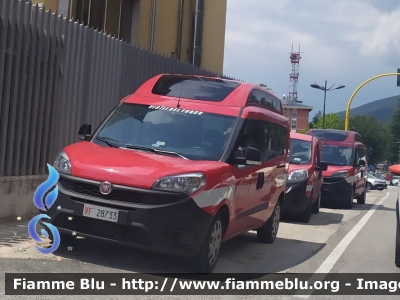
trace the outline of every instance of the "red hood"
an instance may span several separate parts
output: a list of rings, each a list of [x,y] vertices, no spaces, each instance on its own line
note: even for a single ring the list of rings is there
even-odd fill
[[[164,176],[172,175],[191,172],[196,172],[212,164],[218,164],[218,162],[206,161],[195,161],[144,152],[140,152],[135,150],[121,149],[101,146],[90,142],[81,142],[71,145],[63,149],[70,159],[71,165],[71,175],[74,176],[99,181],[110,181],[111,183],[137,187],[142,188],[151,188],[155,181]]]
[[[347,170],[348,171],[350,175],[354,175],[353,168],[354,167],[348,166],[335,166],[329,165],[327,170],[325,172],[324,170],[322,174],[324,177],[328,177],[332,176],[332,174],[338,171],[343,171]]]

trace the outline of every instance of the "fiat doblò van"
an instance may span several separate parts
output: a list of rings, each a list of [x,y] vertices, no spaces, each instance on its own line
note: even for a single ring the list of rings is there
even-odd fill
[[[319,212],[321,196],[321,187],[323,182],[322,171],[326,171],[328,167],[326,163],[322,161],[321,144],[317,138],[309,135],[291,132],[290,137],[289,165],[288,178],[286,189],[286,197],[282,212],[287,213],[296,214],[301,222],[308,223],[313,212],[316,214]]]
[[[258,242],[271,243],[275,240],[279,227],[281,207],[284,200],[287,169],[287,151],[289,147],[289,132],[288,119],[282,115],[282,105],[279,99],[267,90],[256,85],[217,78],[184,75],[162,74],[147,81],[133,94],[124,98],[92,134],[90,124],[82,125],[78,134],[82,140],[64,148],[56,158],[54,166],[60,175],[58,184],[59,194],[57,201],[50,211],[51,221],[63,234],[62,238],[70,238],[73,231],[79,236],[101,239],[143,249],[194,258],[196,272],[210,273],[215,267],[222,242],[250,230],[257,230]]]

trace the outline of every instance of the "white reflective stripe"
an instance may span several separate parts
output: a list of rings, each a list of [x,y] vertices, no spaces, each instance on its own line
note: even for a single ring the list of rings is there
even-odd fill
[[[218,188],[210,190],[206,190],[201,192],[193,198],[197,205],[200,207],[217,206],[222,200],[227,199],[231,199],[232,201],[233,195],[233,188],[230,186],[226,187]]]
[[[306,190],[307,192],[311,192],[313,187],[313,185],[307,185]]]
[[[355,180],[355,176],[348,176],[350,177],[346,177],[346,181],[349,183],[353,183]]]

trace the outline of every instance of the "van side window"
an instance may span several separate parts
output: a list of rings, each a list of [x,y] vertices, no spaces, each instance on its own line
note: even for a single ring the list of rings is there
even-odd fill
[[[286,149],[286,142],[287,132],[285,127],[274,123],[261,120],[246,119],[244,123],[243,127],[240,133],[235,148],[235,152],[240,146],[245,154],[247,147],[252,147],[258,149],[261,154],[261,159],[263,163],[279,156],[285,155]]]
[[[354,164],[357,165],[359,161],[360,160],[364,160],[366,163],[366,158],[367,152],[366,148],[362,147],[357,147],[356,150],[354,160]]]

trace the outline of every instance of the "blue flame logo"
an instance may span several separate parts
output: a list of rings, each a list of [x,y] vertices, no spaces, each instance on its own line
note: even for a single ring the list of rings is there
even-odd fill
[[[59,176],[58,172],[54,168],[47,164],[49,171],[49,176],[47,180],[38,187],[34,194],[33,201],[35,206],[39,209],[43,211],[48,211],[55,202],[57,198],[58,194],[58,189],[57,185],[51,192],[49,192],[45,198],[45,194],[58,182]],[[43,222],[42,224],[50,230],[52,237],[53,242],[51,248],[42,248],[36,245],[36,249],[43,254],[49,254],[57,250],[60,244],[60,235],[56,227],[49,223]],[[32,219],[28,225],[28,232],[32,239],[39,243],[43,243],[43,242],[37,233],[36,229],[38,222],[42,219],[52,219],[46,214],[41,214],[36,216]],[[42,228],[41,232],[45,237],[49,237],[48,231]]]

